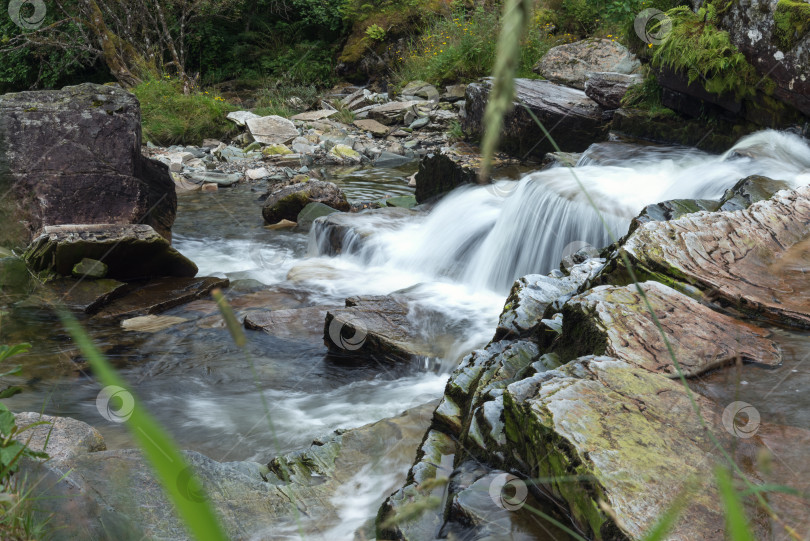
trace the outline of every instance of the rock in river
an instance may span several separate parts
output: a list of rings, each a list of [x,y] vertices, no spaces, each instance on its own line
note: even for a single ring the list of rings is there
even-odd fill
[[[600,286],[570,299],[562,308],[563,322],[561,338],[554,348],[563,362],[593,353],[613,357],[650,371],[664,374],[670,377],[678,377],[678,373],[664,340],[635,285],[622,287]],[[777,345],[767,338],[767,333],[752,325],[738,321],[709,309],[696,301],[658,282],[647,282],[639,285],[655,313],[685,376],[695,376],[721,366],[733,363],[737,359],[773,366],[780,364],[781,355]]]
[[[95,259],[107,265],[108,269],[107,276],[120,280],[131,280],[162,276],[194,277],[198,270],[196,265],[170,246],[169,242],[148,225],[106,225],[66,225],[45,227],[28,248],[24,257],[31,268],[37,271],[50,270],[62,275],[70,276],[75,266],[86,258]]]
[[[642,276],[653,276],[680,289],[716,302],[730,309],[740,310],[756,317],[786,325],[810,328],[810,298],[807,294],[807,268],[810,263],[810,186],[791,191],[780,191],[769,200],[756,203],[747,209],[731,212],[701,213],[687,215],[677,220],[642,224],[621,248]],[[614,257],[602,279],[602,283],[627,284],[628,277],[621,258]]]
[[[540,80],[515,79],[516,99],[513,110],[506,115],[502,136],[501,149],[520,158],[531,157],[539,160],[548,152],[556,150],[526,109],[530,110],[552,135],[562,151],[571,152],[582,152],[592,144],[605,139],[607,135],[607,121],[603,115],[603,109],[594,101],[587,97],[583,91]],[[466,116],[463,120],[464,133],[480,137],[484,130],[483,118],[492,79],[487,79],[482,82],[469,85],[467,89]]]
[[[71,224],[123,224],[142,223],[150,226],[166,239],[170,239],[177,205],[174,184],[165,165],[141,156],[140,105],[135,97],[117,86],[83,84],[54,91],[22,92],[0,96],[0,193],[11,195],[0,201],[0,245],[24,246],[44,226]]]
[[[310,180],[308,181],[291,185],[272,192],[265,201],[262,213],[265,220],[268,224],[274,224],[284,220],[296,221],[299,214],[309,203],[320,202],[336,210],[345,211],[351,210],[345,195],[339,187],[333,183],[322,181]]]

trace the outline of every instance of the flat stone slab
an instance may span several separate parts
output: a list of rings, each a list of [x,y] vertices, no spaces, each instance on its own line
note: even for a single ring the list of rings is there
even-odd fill
[[[125,296],[111,303],[95,316],[101,318],[128,318],[156,314],[207,296],[214,288],[227,288],[230,280],[212,277],[185,278],[167,277],[153,280],[129,293]]]
[[[28,248],[24,257],[29,266],[37,271],[49,270],[65,276],[71,275],[73,267],[87,257],[102,262],[108,266],[108,277],[123,280],[141,279],[157,276],[169,276],[192,277],[198,272],[197,266],[172,247],[169,242],[148,225],[118,225],[112,224],[90,225],[66,225],[45,227]]]
[[[303,308],[282,310],[265,310],[248,313],[244,318],[244,327],[249,330],[259,330],[276,337],[294,339],[304,339],[310,342],[317,343],[321,341],[323,336],[323,323],[330,307],[315,306]]]
[[[370,132],[375,136],[380,137],[386,136],[390,131],[389,127],[373,119],[363,119],[354,121],[354,125],[358,128]]]
[[[64,305],[73,310],[79,310],[89,314],[94,314],[114,300],[123,296],[133,289],[132,285],[110,279],[90,280],[69,279],[65,278],[47,282],[43,289],[44,302],[54,302]]]
[[[226,173],[210,171],[204,172],[190,172],[186,173],[186,176],[195,182],[203,184],[207,183],[216,184],[219,186],[226,187],[232,186],[242,180],[243,175],[239,173]]]
[[[320,110],[316,111],[305,112],[295,115],[291,117],[291,120],[296,121],[315,121],[322,120],[328,118],[332,116],[338,112],[337,110]]]
[[[600,286],[569,300],[562,308],[563,322],[561,342],[555,347],[564,361],[592,353],[616,358],[643,369],[675,378],[678,374],[665,343],[641,296],[634,285],[624,287]],[[714,311],[685,295],[657,282],[647,282],[640,285],[665,332],[685,376],[691,377],[731,363],[738,359],[775,367],[781,363],[781,354],[776,344],[767,338],[768,332]]]
[[[247,120],[246,124],[255,141],[264,144],[288,144],[300,134],[292,121],[276,115],[266,116],[267,117],[252,118]]]
[[[685,216],[677,220],[643,224],[628,239],[622,248],[633,264],[643,273],[672,281],[676,287],[678,282],[698,287],[708,299],[759,318],[785,325],[810,328],[810,290],[807,279],[807,271],[810,266],[810,187],[803,187],[793,191],[780,191],[769,200],[755,203],[749,209],[732,212],[698,213]],[[627,277],[620,258],[616,258],[609,275],[605,276],[605,283],[626,283]]]
[[[408,319],[409,308],[405,302],[392,296],[369,296],[367,297],[352,297],[346,300],[346,308],[328,310],[324,328],[324,342],[332,353],[342,356],[365,356],[381,360],[410,360],[416,357],[434,357],[440,353],[421,336],[417,333]]]
[[[182,317],[149,315],[147,316],[141,316],[125,320],[121,322],[121,326],[125,331],[155,333],[188,321],[188,319]]]

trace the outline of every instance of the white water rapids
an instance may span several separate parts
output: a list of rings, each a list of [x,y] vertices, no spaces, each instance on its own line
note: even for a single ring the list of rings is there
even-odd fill
[[[567,245],[579,241],[601,248],[626,234],[629,223],[646,205],[677,198],[717,199],[742,178],[759,174],[797,186],[810,183],[810,145],[799,136],[767,130],[744,138],[722,156],[690,149],[611,142],[594,145],[585,153],[573,171],[562,167],[530,174],[518,181],[500,181],[490,186],[464,186],[445,196],[430,212],[394,220],[383,211],[350,215],[352,231],[345,237],[341,256],[328,256],[327,228],[317,222],[307,242],[301,234],[259,231],[248,236],[245,226],[218,237],[182,229],[175,246],[199,264],[201,273],[255,279],[269,286],[280,285],[307,293],[310,304],[340,306],[351,295],[384,295],[397,292],[411,301],[413,324],[427,336],[453,336],[438,374],[430,371],[412,373],[404,377],[365,377],[348,383],[329,379],[329,370],[323,379],[313,380],[304,388],[280,386],[263,390],[272,405],[279,436],[285,449],[295,448],[296,442],[338,427],[356,427],[441,395],[448,372],[453,369],[462,355],[490,341],[510,285],[521,275],[548,272],[558,267]],[[236,426],[239,432],[251,434],[261,412],[251,413],[257,396],[249,391],[229,397],[213,387],[187,391],[192,395],[177,415],[185,421],[184,428],[210,428],[216,421],[224,433]],[[336,502],[344,522],[329,534],[331,539],[349,538],[397,483],[390,470],[364,473]],[[251,444],[257,460],[267,453],[258,439]],[[604,223],[589,202],[586,191],[601,213]],[[345,185],[349,197],[357,199],[350,184]],[[375,487],[371,492],[355,487]],[[438,313],[441,318],[423,316]]]

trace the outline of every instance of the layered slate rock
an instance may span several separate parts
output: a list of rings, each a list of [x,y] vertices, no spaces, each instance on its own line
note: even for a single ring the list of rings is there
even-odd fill
[[[548,80],[560,84],[584,90],[590,73],[595,72],[612,72],[620,74],[631,74],[640,68],[641,62],[627,48],[612,40],[594,38],[561,45],[551,48],[535,66],[532,70]]]
[[[383,493],[404,482],[407,466],[427,427],[435,402],[408,410],[400,416],[351,430],[342,430],[321,439],[306,450],[273,458],[266,464],[251,462],[218,462],[196,452],[185,452],[185,458],[201,481],[208,497],[229,539],[275,539],[301,534],[309,538],[321,537],[328,528],[341,523],[341,502],[355,486],[349,483],[356,475],[373,476]],[[24,461],[21,471],[31,482],[38,499],[37,512],[52,516],[49,523],[54,541],[122,539],[188,539],[187,532],[145,458],[136,450],[106,450],[100,435],[89,425],[70,419],[46,418],[55,427],[45,450],[54,458],[48,461]],[[40,450],[49,436],[49,424],[32,429],[34,448]],[[179,491],[191,498],[200,497],[181,476],[178,480]],[[39,418],[38,413],[18,415],[18,423],[29,424]],[[359,534],[370,539],[372,531]]]
[[[589,354],[604,355],[619,359],[648,371],[677,378],[679,374],[660,331],[635,285],[622,287],[600,286],[572,298],[562,307],[563,322],[561,338],[554,348],[564,362]],[[781,361],[781,355],[777,345],[767,338],[768,333],[752,325],[738,321],[709,309],[696,301],[658,282],[647,282],[639,285],[656,315],[684,375],[691,377],[733,362],[738,359],[776,367]]]
[[[262,213],[265,221],[270,224],[274,224],[284,220],[296,221],[300,212],[311,203],[320,202],[336,210],[347,211],[351,209],[345,195],[339,187],[333,183],[321,181],[309,180],[310,181],[290,185],[270,193],[265,201]]]
[[[598,271],[603,267],[605,261],[601,259],[593,259],[572,267],[569,276],[563,278],[543,275],[528,275],[517,280],[513,285],[499,320],[494,340],[532,336],[537,333],[538,327],[547,308],[557,299],[575,292],[588,280],[595,276]]]
[[[174,186],[166,166],[141,155],[140,109],[136,98],[119,87],[83,84],[54,91],[21,92],[0,96],[0,193],[8,194],[0,204],[0,244],[20,246],[27,244],[41,227],[68,224],[125,224],[144,223],[170,241],[177,204]]]
[[[608,124],[601,107],[585,95],[584,91],[559,85],[549,81],[522,79],[515,79],[516,99],[513,110],[506,115],[501,137],[501,149],[521,158],[529,157],[540,159],[548,152],[556,150],[532,117],[526,110],[526,106],[548,130],[563,152],[582,152],[592,144],[607,138]],[[483,119],[492,79],[486,79],[481,82],[469,85],[467,89],[466,116],[462,119],[465,133],[478,137],[484,133]]]
[[[260,310],[251,312],[246,315],[243,323],[247,330],[259,330],[276,337],[300,340],[304,339],[315,344],[321,342],[323,338],[323,323],[330,307],[316,306],[294,309],[272,310]]]
[[[158,314],[173,308],[208,296],[214,288],[227,288],[230,280],[213,277],[182,278],[172,277],[166,277],[153,280],[134,288],[125,295],[110,302],[95,315],[99,318],[130,318]]]
[[[567,505],[575,525],[589,537],[597,539],[639,539],[655,525],[683,490],[690,489],[687,506],[668,537],[675,539],[723,539],[724,515],[721,500],[713,484],[713,469],[723,459],[709,435],[699,422],[684,386],[660,375],[641,370],[628,363],[607,357],[585,357],[554,370],[511,384],[503,395],[506,432],[512,452],[527,465],[526,477],[541,480],[542,488]],[[720,409],[707,399],[696,395],[695,400],[711,431],[727,446],[729,436],[719,425]],[[606,515],[604,503],[608,505],[615,520]],[[577,481],[569,479],[573,472]]]
[[[769,200],[756,203],[744,211],[690,214],[677,220],[644,224],[629,237],[621,249],[642,275],[655,277],[680,289],[704,296],[726,307],[741,310],[756,317],[786,325],[810,328],[810,296],[807,289],[806,270],[810,262],[810,186],[792,191],[780,191]],[[614,257],[601,282],[616,284],[628,283],[628,275],[621,257]]]
[[[621,107],[622,100],[629,89],[633,86],[641,83],[643,79],[642,75],[634,74],[628,74],[609,72],[597,72],[590,75],[585,83],[584,90],[586,95],[607,109],[617,109]]]
[[[379,361],[407,361],[417,358],[428,358],[438,356],[440,351],[417,332],[408,317],[409,309],[406,300],[391,296],[369,296],[365,297],[352,297],[346,300],[346,308],[329,310],[326,316],[324,328],[324,342],[331,352],[339,356],[370,357]]]
[[[72,225],[46,226],[32,242],[24,256],[29,266],[36,271],[52,271],[69,277],[74,267],[84,259],[88,258],[100,261],[108,267],[107,277],[122,280],[132,280],[163,276],[192,277],[198,273],[198,267],[172,247],[167,240],[148,225],[128,225],[101,224],[97,225]]]

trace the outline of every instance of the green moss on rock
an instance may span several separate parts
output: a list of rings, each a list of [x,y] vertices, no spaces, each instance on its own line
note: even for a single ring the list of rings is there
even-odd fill
[[[802,0],[779,0],[774,13],[774,20],[775,24],[774,35],[775,41],[782,47],[786,49],[792,49],[800,39],[804,37],[810,29],[810,4]]]

